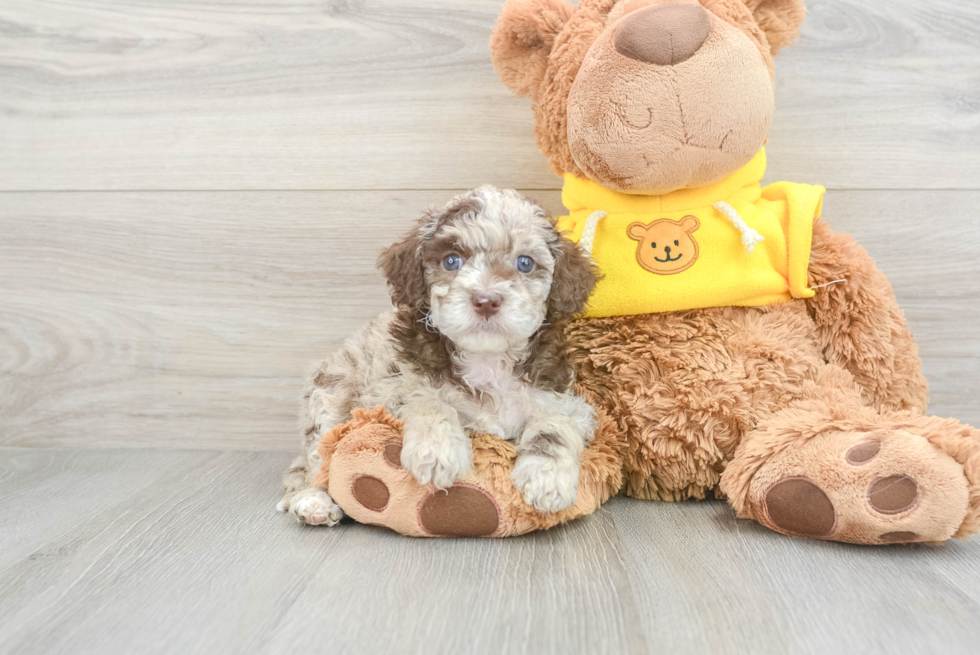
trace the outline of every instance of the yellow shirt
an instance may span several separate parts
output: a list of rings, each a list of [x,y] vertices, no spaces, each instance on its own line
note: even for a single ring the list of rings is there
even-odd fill
[[[651,313],[722,306],[757,306],[814,296],[807,283],[813,219],[821,214],[824,187],[782,182],[760,187],[766,164],[765,150],[761,150],[751,162],[724,180],[706,187],[681,190],[660,196],[629,195],[609,190],[587,179],[566,175],[562,201],[571,214],[558,220],[558,228],[579,243],[589,218],[597,211],[608,214],[597,223],[591,253],[603,276],[589,300],[585,316],[598,317]],[[750,235],[753,230],[763,239],[753,244]]]

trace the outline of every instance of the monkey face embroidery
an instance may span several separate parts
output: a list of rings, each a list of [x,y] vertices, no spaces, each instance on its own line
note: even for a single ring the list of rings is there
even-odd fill
[[[653,273],[664,275],[679,273],[691,267],[697,259],[699,254],[698,244],[693,235],[700,225],[699,221],[695,216],[687,215],[680,222],[669,219],[660,219],[648,224],[636,222],[628,225],[627,232],[630,238],[637,241],[636,258],[641,267]]]

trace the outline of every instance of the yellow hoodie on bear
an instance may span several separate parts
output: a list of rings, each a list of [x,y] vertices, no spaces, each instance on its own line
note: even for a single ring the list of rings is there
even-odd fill
[[[821,214],[824,187],[782,182],[760,187],[767,160],[763,149],[748,164],[724,180],[706,187],[681,190],[659,196],[631,195],[609,190],[587,179],[566,174],[562,197],[570,215],[558,219],[558,229],[590,251],[603,276],[589,300],[585,316],[598,317],[651,313],[722,306],[759,306],[815,295],[807,285],[813,219]]]

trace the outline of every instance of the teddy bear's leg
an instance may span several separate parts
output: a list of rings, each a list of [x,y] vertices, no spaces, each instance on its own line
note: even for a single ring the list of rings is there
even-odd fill
[[[940,542],[953,537],[964,538],[980,529],[980,430],[953,420],[924,416],[915,412],[882,413],[863,405],[849,374],[838,367],[826,366],[807,391],[806,397],[766,420],[744,438],[723,475],[720,487],[741,517],[754,519],[770,528],[787,535],[864,544],[876,544],[923,541]]]
[[[868,253],[850,235],[833,232],[826,222],[818,218],[814,221],[809,274],[810,286],[816,288],[816,295],[806,301],[815,322],[821,347],[829,363],[840,366],[852,374],[860,388],[865,403],[882,411],[915,409],[925,411],[928,400],[928,391],[917,349],[890,284]]]
[[[726,463],[730,461],[744,433],[800,396],[803,384],[813,379],[824,361],[816,346],[812,320],[803,302],[789,302],[761,309],[734,307],[647,315],[577,320],[568,329],[568,340],[579,384],[617,423],[624,442],[624,494],[637,498],[674,501],[713,496]]]
[[[621,446],[611,421],[600,414],[599,431],[582,458],[577,500],[574,506],[552,514],[542,513],[526,503],[510,478],[518,455],[514,444],[486,435],[472,435],[473,465],[469,472],[446,489],[420,484],[401,464],[402,423],[379,408],[374,410],[355,410],[351,421],[327,433],[319,448],[324,464],[314,483],[325,488],[347,515],[359,522],[384,526],[409,536],[448,537],[493,537],[517,535],[538,529],[545,529],[590,513],[618,489],[621,483]]]

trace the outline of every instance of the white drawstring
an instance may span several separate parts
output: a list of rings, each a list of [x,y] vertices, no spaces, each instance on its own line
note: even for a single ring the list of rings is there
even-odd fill
[[[592,250],[597,228],[599,222],[609,214],[603,211],[595,211],[588,217],[581,237],[578,244],[591,258],[592,254]]]
[[[759,242],[764,241],[764,237],[749,226],[732,206],[725,202],[721,201],[716,201],[712,206],[718,211],[727,217],[730,222],[740,231],[742,236],[741,241],[747,253],[753,253],[755,245]]]

